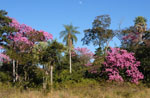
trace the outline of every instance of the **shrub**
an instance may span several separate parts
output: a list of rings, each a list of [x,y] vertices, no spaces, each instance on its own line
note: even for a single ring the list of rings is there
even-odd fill
[[[138,70],[139,65],[140,67],[140,62],[135,60],[137,59],[135,58],[133,53],[129,53],[125,50],[118,48],[109,48],[111,49],[107,52],[106,61],[104,63],[104,73],[107,73],[109,80],[120,81],[128,80],[134,83],[138,84],[138,80],[143,79],[144,77],[142,73]]]
[[[10,81],[11,80],[10,76],[6,73],[2,72],[0,72],[0,81],[3,82]]]

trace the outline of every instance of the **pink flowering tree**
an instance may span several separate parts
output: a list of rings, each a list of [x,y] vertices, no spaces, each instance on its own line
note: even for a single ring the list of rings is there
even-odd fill
[[[94,59],[94,53],[92,52],[87,48],[82,48],[78,47],[73,49],[75,50],[72,52],[72,57],[75,57],[76,56],[80,61],[83,65],[87,66],[91,66],[92,65],[91,60]]]
[[[12,18],[8,17],[10,20],[11,18],[11,22],[9,24],[9,28],[10,26],[13,30],[12,31],[7,33],[6,35],[5,33],[7,40],[8,38],[7,43],[7,47],[9,47],[9,51],[7,51],[8,56],[12,59],[13,63],[13,77],[14,77],[13,79],[14,83],[17,79],[16,80],[17,72],[18,64],[20,63],[26,65],[25,67],[24,65],[24,69],[27,65],[26,64],[31,61],[34,61],[32,57],[32,50],[35,44],[39,44],[37,43],[45,41],[43,42],[45,42],[49,40],[52,40],[53,38],[52,34],[49,33],[42,30],[39,31],[32,28],[31,27],[24,24],[21,24],[16,20]],[[26,73],[25,71],[24,73]],[[25,77],[26,79],[26,76]]]
[[[104,63],[104,70],[105,68],[104,73],[106,73],[107,74],[110,81],[114,80],[115,81],[120,81],[122,82],[126,80],[126,79],[134,83],[138,84],[140,79],[143,79],[144,77],[142,73],[138,70],[139,65],[140,67],[140,62],[135,60],[137,59],[135,58],[133,53],[129,53],[125,50],[118,48],[109,48],[111,49],[107,52],[106,61]]]
[[[32,28],[31,27],[24,24],[20,24],[19,22],[12,18],[9,18],[13,20],[9,23],[9,25],[10,27],[14,29],[14,31],[8,33],[10,34],[7,34],[7,38],[9,41],[9,43],[7,43],[7,46],[9,46],[13,52],[18,53],[16,54],[22,53],[20,54],[26,53],[31,54],[33,48],[35,44],[39,44],[38,43],[43,41],[45,42],[51,39],[53,39],[53,38],[52,34],[49,33],[41,30],[39,31]],[[10,56],[12,54],[11,52]],[[12,58],[14,57],[13,55]]]
[[[49,33],[42,30],[39,31],[32,28],[31,27],[24,24],[20,24],[19,22],[12,18],[9,18],[12,20],[9,24],[10,27],[14,29],[14,31],[8,33],[10,34],[7,34],[7,38],[9,41],[9,43],[7,43],[8,46],[12,48],[15,52],[30,53],[35,44],[38,44],[40,42],[45,41],[45,42],[51,39],[53,39],[53,38],[52,34]]]
[[[12,21],[10,24],[10,28],[11,27],[15,28],[16,32],[10,32],[10,35],[8,37],[9,41],[10,39],[12,43],[11,42],[10,46],[14,46],[13,47],[18,49],[23,52],[27,50],[31,50],[32,47],[33,49],[34,44],[36,44],[41,41],[48,41],[48,40],[53,38],[52,34],[49,33],[42,30],[38,31],[32,28],[31,27],[24,24],[20,24],[19,22],[12,18],[11,17]]]

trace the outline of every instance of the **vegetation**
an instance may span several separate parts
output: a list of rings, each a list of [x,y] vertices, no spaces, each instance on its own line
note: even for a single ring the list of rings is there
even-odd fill
[[[49,93],[39,90],[35,90],[31,89],[25,90],[20,90],[17,88],[6,87],[6,85],[2,86],[0,90],[0,96],[4,96],[1,98],[71,98],[69,97],[74,98],[149,98],[150,94],[150,89],[142,86],[138,86],[126,84],[123,85],[119,84],[112,84],[107,83],[103,84],[96,83],[98,84],[91,83],[93,84],[87,83],[81,83],[83,84],[78,84],[71,86],[68,88],[66,88],[56,89],[51,92],[47,92]]]
[[[68,25],[64,25],[65,30],[60,32],[60,36],[66,44],[61,43],[52,38],[55,37],[51,34],[42,30],[36,30],[24,24],[20,24],[18,21],[13,18],[7,16],[7,12],[3,10],[0,10],[0,76],[0,97],[3,96],[3,98],[36,98],[40,97],[45,98],[88,98],[112,98],[112,96],[115,98],[148,98],[150,95],[150,91],[149,87],[150,83],[150,31],[147,27],[147,19],[141,16],[136,17],[134,21],[134,25],[124,29],[115,30],[109,29],[111,23],[111,19],[109,15],[103,15],[97,16],[94,20],[92,24],[92,28],[84,30],[84,36],[81,41],[87,45],[91,43],[95,46],[99,46],[94,53],[85,47],[74,47],[74,42],[78,40],[76,34],[79,34],[78,27],[74,27],[72,24]],[[120,36],[121,46],[119,47],[110,48],[109,44],[113,38]]]

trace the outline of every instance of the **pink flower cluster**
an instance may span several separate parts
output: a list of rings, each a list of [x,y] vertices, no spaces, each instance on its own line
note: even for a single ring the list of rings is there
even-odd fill
[[[21,24],[16,20],[12,18],[9,19],[12,19],[12,23],[11,21],[10,26],[16,28],[14,29],[18,30],[19,33],[23,33],[24,35],[24,33],[31,34],[30,32],[35,33],[34,35],[35,37],[35,34],[41,33],[39,34],[43,33],[42,34],[45,38],[42,40],[46,40],[53,39],[53,38],[52,34],[49,33],[42,30],[38,31],[37,31],[29,26],[28,26],[25,24]]]
[[[135,58],[133,53],[129,53],[125,50],[118,48],[109,48],[111,49],[107,52],[106,61],[104,63],[105,70],[104,72],[108,73],[109,79],[110,80],[120,81],[124,81],[124,80],[120,74],[121,69],[122,71],[125,70],[124,76],[125,75],[131,78],[131,80],[130,81],[134,83],[138,84],[138,80],[143,79],[144,77],[142,73],[140,71],[139,73],[138,66],[140,66],[140,62],[135,60],[137,59]]]
[[[2,45],[1,47],[0,45],[0,49],[3,49]]]
[[[24,24],[20,24],[19,22],[12,18],[9,18],[13,20],[12,21],[9,25],[11,26],[9,27],[12,27],[16,29],[16,32],[9,33],[11,34],[8,36],[8,40],[9,38],[12,42],[13,40],[13,42],[15,46],[16,49],[16,47],[18,48],[22,51],[26,51],[24,50],[29,49],[37,42],[42,41],[48,41],[49,39],[53,39],[52,33],[51,35],[50,33],[40,30],[41,31],[36,31],[36,30],[31,28],[31,27]]]
[[[90,66],[93,64],[89,61],[94,58],[94,53],[89,50],[90,49],[77,47],[76,49],[75,47],[73,53],[72,51],[72,56],[77,56],[80,60],[84,61],[84,65],[86,66]]]
[[[10,58],[6,55],[2,53],[0,53],[0,61],[2,62],[6,62],[10,61]]]
[[[3,63],[10,61],[10,60],[9,56],[5,55],[4,50],[3,52],[1,51],[0,54],[0,62],[5,62]],[[5,49],[1,46],[0,45],[0,50],[2,50]]]
[[[9,18],[13,20],[12,21],[9,25],[11,26],[9,27],[14,27],[16,29],[21,33],[27,32],[31,32],[35,30],[33,29],[29,26],[28,26],[25,24],[20,24],[16,19],[12,18]]]
[[[53,39],[53,38],[52,34],[49,33],[41,30],[38,32],[42,32],[45,38],[45,40]]]
[[[76,54],[81,55],[85,55],[91,58],[93,58],[94,53],[90,51],[91,50],[85,47],[85,48],[76,47],[78,48],[74,48],[74,49],[76,52]]]
[[[133,42],[138,42],[139,41],[140,33],[138,32],[131,32],[133,33],[129,33],[129,34],[125,36],[124,35],[122,39],[126,42],[128,40],[132,41]]]
[[[17,32],[13,38],[14,41],[19,43],[20,42],[26,44],[30,44],[28,45],[32,44],[31,45],[33,44],[30,40],[29,41],[27,37],[24,37],[22,33]]]

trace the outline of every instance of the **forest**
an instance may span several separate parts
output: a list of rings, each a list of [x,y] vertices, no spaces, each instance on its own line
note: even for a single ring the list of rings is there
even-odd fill
[[[68,24],[64,25],[64,29],[59,33],[60,37],[63,41],[63,43],[57,41],[54,35],[50,33],[43,30],[37,30],[31,27],[26,24],[19,23],[15,18],[9,17],[7,12],[4,10],[0,10],[0,98],[148,98],[150,94],[150,29],[147,25],[149,19],[145,17],[141,16],[137,16],[133,21],[133,25],[123,29],[119,28],[115,30],[110,29],[111,21],[111,17],[107,14],[96,16],[92,23],[91,22],[92,27],[88,28],[83,31],[84,36],[80,42],[84,45],[92,44],[94,47],[98,47],[94,53],[86,47],[76,47],[74,46],[78,40],[77,35],[82,34],[78,30],[79,27],[72,24]],[[110,43],[114,38],[118,38],[121,43],[120,47],[111,47]]]

